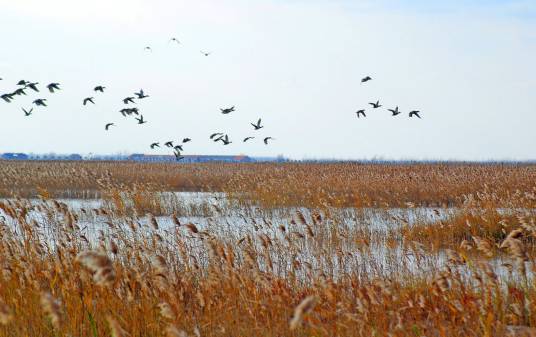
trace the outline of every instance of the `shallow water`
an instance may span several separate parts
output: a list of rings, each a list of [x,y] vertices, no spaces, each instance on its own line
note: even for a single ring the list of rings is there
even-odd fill
[[[242,206],[228,199],[221,193],[189,192],[171,192],[162,194],[162,199],[180,211],[177,216],[181,224],[192,223],[199,229],[228,242],[235,243],[247,236],[255,238],[255,245],[261,245],[260,234],[284,243],[290,233],[303,238],[299,251],[281,249],[273,253],[273,258],[281,260],[274,264],[273,272],[281,276],[286,276],[289,264],[295,261],[306,264],[311,272],[327,275],[334,279],[341,275],[392,277],[411,274],[434,276],[446,265],[445,253],[427,253],[416,244],[409,247],[400,245],[388,245],[382,238],[384,234],[405,224],[410,226],[417,223],[434,223],[456,215],[460,209],[414,208],[392,208],[386,209],[364,208],[329,209],[329,219],[322,214],[323,221],[312,226],[313,232],[322,226],[324,238],[307,238],[307,229],[297,218],[297,211],[301,212],[309,224],[313,224],[312,211],[304,208],[289,208],[267,209],[249,205]],[[91,242],[98,242],[100,236],[111,237],[117,235],[130,236],[135,235],[127,223],[130,219],[141,228],[150,229],[149,216],[140,216],[135,219],[124,217],[103,215],[95,210],[103,208],[113,213],[113,205],[101,199],[80,200],[76,199],[57,199],[59,205],[77,216],[78,235],[83,235]],[[51,201],[31,199],[19,201],[33,207],[26,215],[26,222],[35,221],[41,230],[40,237],[53,245],[57,236],[53,224],[65,222],[63,212],[51,212],[59,206]],[[171,238],[176,230],[189,234],[185,227],[177,228],[170,216],[157,216],[158,230],[153,230],[165,239]],[[501,278],[509,277],[507,268],[502,266],[503,257],[491,261],[495,271]],[[365,231],[378,239],[366,245],[356,242],[359,231]],[[0,209],[0,216],[8,227],[17,232],[17,221]],[[202,257],[208,254],[202,244],[190,246],[192,255]],[[355,238],[332,245],[328,243],[338,235]],[[472,273],[469,267],[461,267],[462,272],[468,276]],[[333,245],[343,251],[332,251]],[[197,240],[196,235],[190,235],[192,240]],[[502,209],[506,213],[516,211]],[[336,229],[337,234],[329,235]]]

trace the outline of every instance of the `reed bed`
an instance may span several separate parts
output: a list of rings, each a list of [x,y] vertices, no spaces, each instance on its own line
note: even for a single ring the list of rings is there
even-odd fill
[[[5,174],[1,187],[7,198],[0,201],[0,336],[490,336],[533,336],[536,332],[536,288],[534,275],[536,219],[534,211],[534,168],[530,166],[462,166],[438,165],[378,166],[351,164],[315,165],[161,165],[102,163],[20,163],[8,163],[0,169]],[[89,196],[88,190],[102,198],[100,206],[75,208],[55,198],[67,195]],[[183,189],[223,192],[194,205],[167,191]],[[387,191],[403,199],[395,202]],[[366,202],[358,202],[353,197],[368,198]],[[8,178],[21,184],[8,185]]]
[[[208,191],[232,194],[246,202],[254,200],[264,207],[294,206],[309,207],[331,206],[336,207],[408,207],[412,205],[435,207],[455,207],[472,201],[505,207],[514,207],[508,203],[536,204],[536,165],[522,164],[497,165],[481,164],[409,164],[405,165],[345,163],[321,164],[288,163],[228,164],[217,163],[197,164],[176,164],[170,163],[154,164],[123,162],[52,162],[2,161],[0,167],[0,197],[34,197],[45,193],[47,197],[84,199],[101,197],[102,191],[114,189],[121,191],[128,189],[171,191]]]

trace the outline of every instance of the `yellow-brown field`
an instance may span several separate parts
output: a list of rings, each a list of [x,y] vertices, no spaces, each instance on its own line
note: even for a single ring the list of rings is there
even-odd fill
[[[535,336],[536,294],[534,271],[536,252],[536,165],[414,164],[410,165],[350,164],[180,164],[0,162],[0,336],[428,336]],[[167,193],[180,191],[203,192],[198,194]],[[203,199],[192,202],[192,195]]]

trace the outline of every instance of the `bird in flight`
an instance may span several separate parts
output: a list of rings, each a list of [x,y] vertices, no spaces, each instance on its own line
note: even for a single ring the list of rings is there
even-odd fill
[[[210,135],[210,139],[213,139],[214,137],[224,135],[221,133],[214,133]]]
[[[369,81],[373,79],[369,76],[365,76],[367,77],[362,78],[361,82],[364,83]]]
[[[105,130],[108,131],[111,126],[115,126],[115,124],[113,123],[107,123],[105,126]]]
[[[179,161],[185,158],[183,156],[182,157],[180,151],[176,150],[175,149],[174,153],[176,160]]]
[[[90,103],[95,104],[94,99],[94,97],[88,97],[83,100],[83,103],[84,107],[88,102],[92,102]]]
[[[211,55],[211,52],[208,52],[200,51],[204,56],[208,56]]]
[[[37,106],[45,106],[45,107],[47,106],[45,102],[46,102],[46,99],[37,99],[32,102]]]
[[[419,114],[420,111],[414,110],[409,112],[409,117],[417,116],[420,119],[421,118]]]
[[[257,124],[251,123],[250,123],[254,128],[254,130],[259,130],[265,126],[261,126],[261,120],[260,118],[257,122]]]
[[[54,93],[54,90],[60,90],[59,85],[61,84],[57,83],[51,83],[47,85],[48,90],[52,93]]]
[[[30,82],[23,80],[21,80],[16,84],[20,86],[25,86],[30,83]]]
[[[143,90],[144,89],[139,89],[141,90],[137,93],[134,93],[134,95],[136,95],[138,99],[142,99],[150,96],[146,95],[145,94]]]
[[[157,142],[153,143],[150,145],[151,150],[152,149],[155,149],[156,147],[160,147],[160,144]]]
[[[1,98],[8,103],[10,103],[12,99],[13,101],[13,95],[15,94],[4,94],[0,96],[0,98]]]
[[[263,140],[266,145],[268,145],[268,141],[270,140],[274,140],[274,138],[270,137],[265,137],[267,138],[263,138],[265,139]]]
[[[221,139],[224,145],[228,145],[233,142],[231,140],[230,142],[228,135],[224,135],[226,136]]]
[[[134,103],[135,105],[134,99],[136,98],[134,97],[125,97],[127,98],[123,99],[123,103],[125,104]]]
[[[169,42],[174,42],[178,44],[180,44],[180,42],[177,38],[173,37],[172,37]]]
[[[191,141],[191,139],[189,138],[184,138],[182,141],[182,143],[186,143]]]
[[[222,109],[220,108],[222,114],[228,114],[234,111],[235,111],[235,106],[230,107],[232,108],[228,108]]]
[[[94,89],[95,92],[99,91],[99,92],[103,93],[105,88],[106,88],[106,87],[99,85],[100,86],[96,86]]]
[[[145,121],[142,114],[139,118],[135,118],[138,122],[138,124],[143,124],[147,123],[146,119]]]
[[[39,89],[37,88],[37,84],[40,84],[37,82],[34,83],[28,82],[27,81],[25,86],[28,87],[33,90],[37,92],[39,92]]]
[[[357,116],[359,119],[361,114],[362,114],[364,118],[365,116],[366,118],[365,109],[361,109],[357,111],[356,112]]]
[[[253,136],[249,136],[245,138],[244,137],[243,142],[247,142],[248,140],[256,138]]]
[[[120,110],[120,112],[125,118],[128,115],[133,115],[131,114],[139,115],[139,111],[138,108],[134,107],[135,108],[124,108]]]
[[[388,109],[388,111],[392,112],[392,116],[396,116],[402,112],[400,111],[399,110],[398,106],[394,109]]]
[[[18,88],[11,94],[14,95],[27,95],[24,88]]]
[[[173,141],[169,141],[163,144],[166,146],[169,147],[173,147]]]
[[[150,46],[146,46],[144,49],[144,50],[152,52],[152,48]]]
[[[379,100],[375,103],[368,103],[375,109],[381,107]]]
[[[174,146],[174,149],[179,151],[183,151],[182,145],[178,145]]]
[[[26,117],[30,116],[32,114],[33,108],[29,109],[31,110],[27,110],[23,108],[22,109]]]

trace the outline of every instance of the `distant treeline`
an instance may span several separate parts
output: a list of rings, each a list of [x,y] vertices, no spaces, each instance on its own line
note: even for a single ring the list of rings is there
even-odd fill
[[[60,154],[50,153],[46,154],[6,153],[1,153],[0,159],[7,160],[25,160],[48,161],[124,161],[147,162],[176,162],[175,156],[171,155],[158,155],[136,154],[96,155],[92,154],[88,155],[72,154]],[[256,158],[244,155],[185,155],[180,162],[185,163],[221,162],[235,162],[239,163],[256,162],[287,162],[288,160],[281,156],[275,157],[260,157]]]
[[[404,159],[399,160],[387,159],[304,159],[288,159],[281,155],[276,157],[252,157],[244,155],[185,155],[180,162],[187,163],[222,162],[235,162],[240,163],[257,162],[279,162],[302,163],[346,163],[369,164],[396,165],[435,164],[457,165],[464,164],[468,165],[472,164],[485,165],[532,165],[536,164],[536,160],[483,160],[479,161],[463,160],[444,160],[440,159],[426,160]],[[72,154],[60,154],[50,153],[46,154],[22,153],[1,153],[0,159],[7,160],[26,160],[49,161],[124,161],[147,162],[176,162],[175,156],[171,155],[122,154],[105,155],[93,154],[88,155]]]

